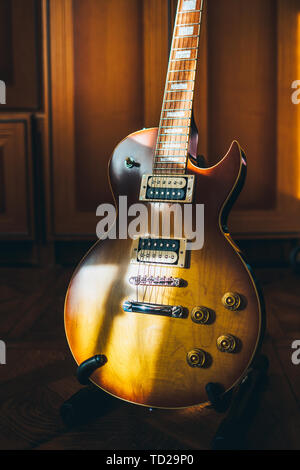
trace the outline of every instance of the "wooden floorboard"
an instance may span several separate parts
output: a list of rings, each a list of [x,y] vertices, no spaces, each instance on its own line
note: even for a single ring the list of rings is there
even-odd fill
[[[164,450],[209,449],[213,437],[224,415],[198,407],[177,411],[157,410],[150,412],[146,409],[116,400],[103,417],[94,419],[89,423],[69,428],[62,422],[59,412],[61,404],[81,388],[75,377],[75,365],[66,342],[63,325],[63,308],[65,292],[72,272],[69,268],[58,267],[49,269],[31,268],[0,268],[0,338],[7,343],[7,365],[0,365],[0,449],[47,449]],[[268,382],[257,411],[249,428],[247,447],[251,449],[300,449],[300,366],[293,365],[291,359],[292,352],[291,345],[293,341],[300,338],[300,278],[287,270],[260,270],[258,274],[265,294],[267,314],[267,331],[262,351],[268,356],[270,363]]]

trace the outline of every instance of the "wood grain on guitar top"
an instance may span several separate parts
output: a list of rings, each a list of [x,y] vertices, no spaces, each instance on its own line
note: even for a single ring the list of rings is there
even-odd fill
[[[204,386],[209,382],[218,382],[227,390],[240,380],[254,357],[262,332],[262,315],[259,295],[248,268],[228,236],[222,230],[221,217],[238,185],[246,165],[239,144],[234,141],[228,153],[218,165],[207,169],[198,169],[189,160],[188,171],[196,175],[195,203],[205,205],[205,241],[202,250],[191,251],[189,267],[185,269],[150,266],[143,268],[142,272],[183,278],[188,285],[179,288],[163,287],[139,287],[139,300],[156,304],[181,305],[189,311],[187,318],[173,318],[135,313],[125,313],[122,308],[123,300],[136,298],[138,289],[129,283],[129,277],[137,273],[138,266],[130,264],[132,240],[104,240],[97,243],[84,258],[74,274],[67,293],[65,305],[65,327],[70,348],[78,364],[96,354],[105,354],[109,361],[92,375],[93,382],[108,392],[122,399],[147,406],[172,408],[190,406],[208,401]],[[137,202],[142,174],[151,173],[153,153],[157,139],[157,128],[133,133],[116,147],[110,162],[110,180],[115,199],[120,195],[128,195],[128,205]],[[186,354],[195,347],[206,351],[211,361],[207,368],[195,368],[188,366]],[[216,345],[217,338],[223,334],[231,334],[240,341],[239,351],[232,354],[219,352]],[[225,292],[239,292],[246,301],[244,308],[235,312],[225,309],[221,301]],[[192,322],[190,312],[196,306],[206,306],[214,312],[214,321],[208,325],[200,325]],[[130,170],[125,167],[124,160],[129,155],[140,165]]]

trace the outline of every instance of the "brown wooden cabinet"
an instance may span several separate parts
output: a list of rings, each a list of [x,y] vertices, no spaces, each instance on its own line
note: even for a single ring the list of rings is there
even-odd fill
[[[139,2],[122,0],[112,0],[108,6],[100,0],[53,1],[50,6],[50,27],[52,80],[54,191],[53,231],[57,237],[92,235],[96,226],[95,209],[101,202],[111,200],[106,177],[106,166],[111,151],[115,144],[133,130],[143,127],[152,127],[158,124],[167,63],[168,49],[176,3],[156,0]],[[199,153],[205,154],[211,165],[221,158],[233,139],[238,139],[246,153],[248,161],[248,175],[245,188],[230,218],[229,224],[236,237],[282,237],[295,236],[300,233],[299,200],[299,166],[297,108],[291,101],[291,82],[297,78],[298,68],[296,59],[298,43],[300,2],[296,0],[253,0],[250,5],[247,0],[208,0],[208,12],[203,29],[195,106],[195,116],[199,131]]]
[[[18,116],[13,120],[8,116],[0,115],[0,218],[1,236],[13,238],[32,238],[34,235],[33,212],[32,183],[32,168],[30,155],[31,149],[30,124],[26,116]]]
[[[97,205],[112,201],[107,176],[107,164],[114,146],[127,135],[140,128],[158,126],[168,59],[168,53],[177,0],[28,0],[26,9],[22,0],[3,0],[0,5],[0,43],[5,45],[0,58],[0,78],[7,82],[7,106],[0,105],[1,132],[10,132],[8,142],[1,138],[0,167],[0,228],[2,239],[17,233],[24,237],[36,237],[33,224],[36,208],[32,201],[32,181],[38,178],[34,172],[31,138],[31,119],[36,119],[40,145],[35,151],[43,173],[41,199],[46,217],[46,230],[48,241],[95,238]],[[212,165],[223,156],[232,140],[237,139],[245,150],[248,161],[248,176],[244,190],[229,220],[229,225],[235,237],[242,238],[296,237],[300,235],[300,107],[291,103],[292,82],[300,78],[299,40],[300,34],[300,0],[207,0],[202,34],[194,110],[199,132],[199,151]],[[16,180],[23,198],[20,206],[12,188]],[[9,207],[14,221],[9,224],[4,215]],[[15,114],[22,114],[23,118],[18,120]]]

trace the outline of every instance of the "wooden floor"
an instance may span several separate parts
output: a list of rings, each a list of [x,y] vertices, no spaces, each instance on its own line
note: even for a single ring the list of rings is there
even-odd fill
[[[66,344],[63,325],[63,307],[65,291],[71,274],[70,268],[57,268],[48,269],[26,268],[0,268],[0,338],[7,343],[7,365],[0,365],[0,449],[94,449],[117,450],[209,449],[211,440],[223,416],[212,410],[203,410],[196,408],[176,412],[162,410],[150,412],[146,409],[116,401],[106,415],[89,423],[69,429],[62,422],[58,411],[63,402],[80,389],[75,377],[75,365]],[[263,350],[270,360],[269,381],[248,434],[248,449],[300,449],[300,368],[291,363],[291,343],[296,339],[300,339],[300,279],[287,270],[259,270],[257,274],[263,288],[266,300],[268,325]]]

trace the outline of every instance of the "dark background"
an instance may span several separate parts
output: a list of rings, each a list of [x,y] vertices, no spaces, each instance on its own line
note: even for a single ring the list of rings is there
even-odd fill
[[[0,366],[1,400],[0,448],[7,448],[179,448],[207,448],[221,417],[213,413],[191,410],[177,414],[169,412],[149,416],[142,410],[126,406],[106,417],[104,434],[101,422],[67,433],[58,415],[59,405],[80,387],[74,377],[75,365],[67,348],[63,326],[63,301],[72,270],[96,238],[96,209],[99,204],[112,201],[107,176],[107,164],[113,147],[128,134],[141,128],[157,126],[159,118],[177,0],[0,0],[0,78],[7,84],[7,104],[0,107],[0,337],[7,345],[7,365]],[[199,151],[212,165],[225,154],[232,140],[237,139],[247,154],[248,172],[246,185],[229,219],[229,229],[255,269],[266,296],[268,327],[264,349],[271,362],[269,387],[251,430],[248,444],[250,448],[300,448],[299,410],[300,384],[296,366],[291,363],[291,342],[300,338],[299,303],[299,279],[290,265],[290,253],[298,246],[300,231],[300,107],[291,102],[292,82],[300,78],[300,0],[211,0],[204,15],[194,110],[199,133]],[[139,433],[140,426],[144,427],[144,435]]]

